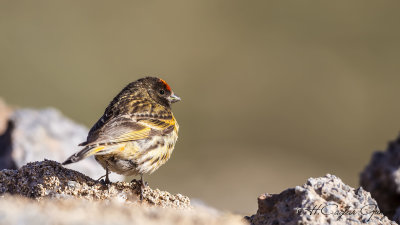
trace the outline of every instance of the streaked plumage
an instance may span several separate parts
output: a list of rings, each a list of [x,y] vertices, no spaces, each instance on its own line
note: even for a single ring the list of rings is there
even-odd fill
[[[106,109],[103,115],[94,125],[90,130],[86,141],[79,145],[85,147],[80,151],[68,158],[63,164],[65,165],[79,161],[89,156],[94,155],[96,160],[106,169],[106,182],[109,182],[108,177],[108,170],[124,175],[141,175],[154,172],[169,159],[171,155],[178,137],[179,126],[171,111],[170,104],[180,100],[173,92],[167,83],[161,79],[153,77],[146,77],[131,83],[124,88],[112,101]]]

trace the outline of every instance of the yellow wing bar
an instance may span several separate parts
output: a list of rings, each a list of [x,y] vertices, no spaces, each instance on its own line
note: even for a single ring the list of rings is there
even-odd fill
[[[151,129],[150,127],[144,127],[143,129],[139,130],[134,130],[130,132],[124,133],[112,141],[114,142],[121,142],[132,141],[136,140],[145,139],[149,137]]]

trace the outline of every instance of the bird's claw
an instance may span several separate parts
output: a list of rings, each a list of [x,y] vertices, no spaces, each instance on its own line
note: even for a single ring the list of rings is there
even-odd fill
[[[148,188],[148,182],[144,182],[143,180],[138,180],[134,179],[130,182],[132,183],[136,183],[139,184],[140,190],[140,201],[142,202],[144,198],[144,190],[147,186]]]

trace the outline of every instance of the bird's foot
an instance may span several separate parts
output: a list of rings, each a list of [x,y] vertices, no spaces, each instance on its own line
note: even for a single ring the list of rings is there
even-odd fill
[[[107,186],[111,185],[111,182],[109,180],[101,179],[102,180],[98,180],[103,186]]]
[[[106,186],[108,188],[111,184],[111,182],[106,175],[104,175],[102,176],[96,180],[102,184],[102,186]],[[102,178],[106,177],[106,179],[104,179]]]
[[[135,183],[139,184],[140,190],[140,201],[142,202],[144,198],[144,189],[148,187],[148,182],[143,181],[142,179],[140,180],[133,179],[131,182],[131,183]]]
[[[131,180],[131,183],[136,183],[140,185],[140,186],[144,188],[150,186],[147,184],[149,183],[141,180],[132,179],[134,180]]]

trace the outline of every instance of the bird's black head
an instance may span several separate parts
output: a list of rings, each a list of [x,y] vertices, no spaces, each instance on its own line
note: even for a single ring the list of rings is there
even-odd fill
[[[140,79],[136,82],[141,83],[142,88],[145,88],[151,98],[158,103],[165,106],[170,107],[171,104],[177,102],[181,100],[178,96],[176,96],[169,85],[163,80],[159,78],[153,77],[146,77],[141,79]]]

